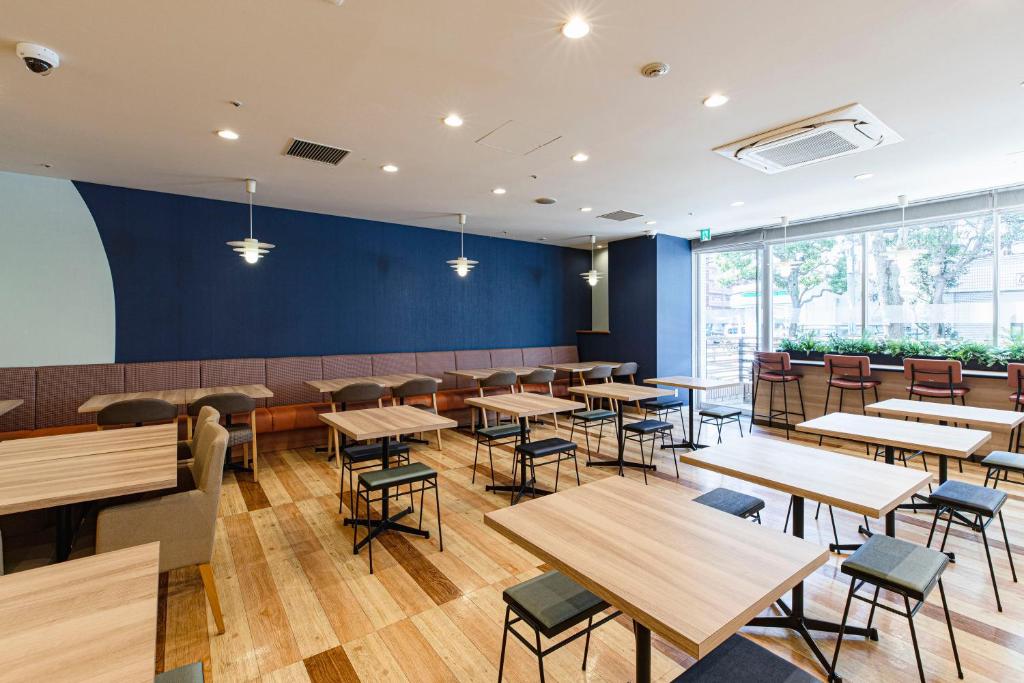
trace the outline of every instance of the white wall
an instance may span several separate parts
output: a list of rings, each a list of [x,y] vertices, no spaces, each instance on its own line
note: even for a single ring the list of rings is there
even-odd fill
[[[96,225],[87,207],[71,181],[0,172],[0,340],[0,367],[113,362],[115,346],[115,317],[113,285],[107,257]]]

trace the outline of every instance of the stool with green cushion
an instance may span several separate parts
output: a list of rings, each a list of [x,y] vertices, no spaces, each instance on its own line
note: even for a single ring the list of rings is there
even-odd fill
[[[201,662],[196,662],[191,664],[185,665],[156,675],[154,679],[154,683],[203,683],[204,679],[203,666]]]
[[[624,441],[634,441],[639,444],[641,460],[644,463],[643,449],[645,441],[650,441],[650,464],[653,466],[655,443],[660,435],[663,441],[666,435],[670,435],[673,428],[672,423],[660,420],[646,419],[624,425],[622,429]],[[677,479],[679,477],[678,460],[673,456]],[[642,468],[645,484],[647,483],[647,467]]]
[[[754,518],[757,523],[761,525],[760,511],[764,509],[766,503],[760,498],[725,488],[718,487],[693,499],[697,503],[710,507],[740,518]]]
[[[993,488],[996,488],[999,480],[999,475],[1003,474],[1003,481],[1014,483],[1024,483],[1024,481],[1010,482],[1009,477],[1010,472],[1024,475],[1024,454],[1005,451],[993,451],[982,460],[980,464],[987,468],[986,476],[984,485],[987,486],[990,477],[993,481]]]
[[[507,604],[499,665],[498,680],[502,680],[507,641],[507,637],[510,632],[537,657],[541,683],[545,680],[543,660],[545,656],[583,636],[585,640],[582,670],[585,670],[591,631],[618,616],[619,612],[610,613],[594,623],[594,617],[609,608],[609,604],[558,571],[550,571],[507,589],[503,593],[503,599]],[[543,650],[540,637],[554,638],[585,621],[588,627]],[[521,622],[529,626],[534,631],[534,643],[530,642],[512,626]]]
[[[1013,581],[1018,582],[1013,562],[1011,549],[1001,509],[1008,498],[1005,492],[954,480],[948,480],[937,488],[929,497],[929,502],[937,507],[929,535],[927,546],[930,546],[938,522],[943,513],[949,517],[940,548],[944,553],[950,528],[955,516],[963,522],[962,515],[974,516],[974,521],[963,525],[981,534],[997,604],[997,608],[1001,613],[1002,609],[986,532],[987,528],[998,515],[1001,526],[1012,575]]]
[[[349,509],[352,510],[354,506],[354,498],[353,475],[363,470],[380,468],[382,463],[382,445],[378,443],[364,443],[341,446],[339,467],[343,478],[345,472],[348,471],[349,495]],[[397,460],[397,465],[409,464],[410,445],[406,443],[397,441],[390,441],[388,451],[389,457]],[[339,490],[339,513],[343,512],[342,507],[342,497],[343,491]]]
[[[963,676],[948,607],[940,575],[949,563],[949,556],[935,550],[880,534],[874,534],[841,565],[841,572],[851,577],[851,583],[833,657],[832,670],[835,671],[852,600],[856,599],[871,604],[866,627],[870,629],[876,607],[907,617],[919,673],[922,683],[925,678],[913,617],[920,610],[931,591],[938,586],[959,678]],[[900,611],[878,601],[879,592],[883,589],[903,597],[905,611]],[[871,600],[856,594],[866,584],[876,587]],[[914,600],[918,603],[912,607],[910,600]]]
[[[536,441],[529,441],[518,444],[515,448],[515,459],[513,464],[512,481],[516,481],[517,468],[521,466],[524,470],[521,474],[525,490],[527,480],[525,468],[529,465],[532,494],[536,497],[537,493],[547,493],[536,489],[535,470],[538,459],[554,457],[538,464],[542,465],[556,464],[555,483],[555,493],[559,484],[560,464],[562,460],[572,460],[574,464],[577,484],[580,485],[579,471],[576,456],[577,443],[556,437]],[[513,496],[513,505],[518,499]],[[520,466],[520,457],[524,460]]]
[[[600,453],[600,447],[603,436],[603,425],[611,425],[614,432],[616,413],[606,409],[590,409],[576,412],[570,415],[572,421],[569,440],[573,439],[575,429],[578,424],[585,435],[589,461],[589,455],[593,452]],[[589,440],[589,430],[594,426],[599,426],[599,432],[597,438],[597,450],[592,452]]]
[[[475,483],[476,472],[479,450],[481,443],[487,446],[490,466],[491,486],[495,485],[492,447],[509,444],[517,445],[521,434],[521,427],[517,424],[499,424],[492,426],[479,428],[475,431],[476,443],[473,466],[472,483]],[[529,435],[529,429],[527,429],[527,439]]]
[[[733,635],[704,657],[696,662],[681,675],[673,679],[672,683],[765,683],[770,681],[774,683],[814,683],[817,678],[759,645],[740,635]]]
[[[722,430],[726,423],[736,423],[739,428],[741,439],[744,435],[740,418],[743,412],[738,408],[725,406],[705,406],[699,411],[700,421],[696,443],[700,443],[700,433],[705,423],[712,423],[716,426],[717,432],[717,443],[722,444]]]
[[[409,464],[361,473],[358,477],[356,501],[356,508],[353,512],[353,518],[359,519],[360,501],[366,504],[366,516],[370,518],[370,503],[382,501],[386,489],[396,489],[396,493],[387,493],[388,497],[397,497],[405,494],[397,492],[397,488],[408,485],[410,498],[414,492],[420,492],[419,519],[417,528],[422,531],[424,493],[431,487],[435,493],[439,546],[443,553],[443,539],[441,525],[441,516],[436,471],[421,463],[414,462]],[[369,551],[369,570],[373,573],[372,538],[380,531],[381,526],[372,522],[381,520],[370,520],[367,524],[367,535]],[[358,526],[354,526],[353,535],[353,553],[357,552],[358,538]],[[371,494],[380,492],[380,496],[372,499]],[[413,489],[415,484],[419,484],[419,488]],[[429,537],[429,533],[424,533],[424,537]]]

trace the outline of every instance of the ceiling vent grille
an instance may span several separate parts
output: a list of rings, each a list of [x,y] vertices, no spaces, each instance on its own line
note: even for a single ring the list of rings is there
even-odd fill
[[[765,173],[772,174],[902,141],[901,137],[859,104],[854,104],[716,148],[715,152]]]
[[[611,220],[623,222],[644,216],[641,214],[623,210],[618,210],[612,212],[597,216],[597,218],[601,218]]]
[[[284,155],[337,166],[350,152],[349,150],[293,138]]]

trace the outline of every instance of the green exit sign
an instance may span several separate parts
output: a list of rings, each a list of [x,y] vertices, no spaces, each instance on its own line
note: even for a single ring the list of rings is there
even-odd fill
[[[700,230],[700,242],[706,242],[711,240],[711,228],[705,228]]]

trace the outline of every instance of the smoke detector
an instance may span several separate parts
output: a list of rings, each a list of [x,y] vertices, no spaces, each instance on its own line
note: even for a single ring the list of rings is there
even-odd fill
[[[767,174],[773,174],[899,142],[903,139],[860,104],[853,104],[715,148],[714,152]]]
[[[556,203],[558,201],[554,198],[546,197],[539,197],[534,200],[536,204],[547,205],[551,205]]]
[[[670,68],[669,65],[663,62],[652,62],[645,65],[641,68],[641,74],[647,78],[657,78],[663,76],[668,73]]]

